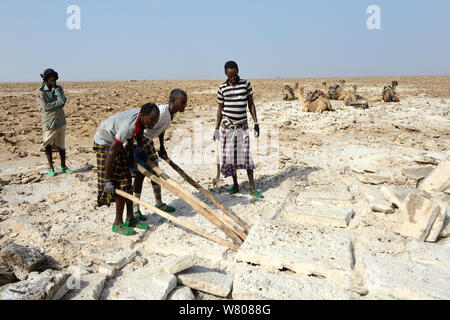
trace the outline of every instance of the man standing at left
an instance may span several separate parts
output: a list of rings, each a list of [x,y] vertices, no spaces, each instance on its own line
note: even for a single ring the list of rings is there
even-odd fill
[[[67,100],[64,94],[62,87],[56,84],[58,77],[58,73],[52,69],[47,69],[40,75],[43,80],[42,86],[37,90],[37,103],[38,109],[41,115],[43,128],[43,142],[40,148],[40,151],[45,151],[49,166],[48,176],[53,178],[56,174],[53,164],[52,153],[55,152],[59,152],[61,163],[59,170],[60,173],[71,173],[71,171],[66,165],[65,138],[66,121],[65,114],[63,109]]]

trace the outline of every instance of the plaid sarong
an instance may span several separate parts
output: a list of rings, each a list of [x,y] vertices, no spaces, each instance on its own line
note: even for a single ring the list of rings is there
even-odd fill
[[[117,155],[113,162],[112,171],[112,181],[116,189],[132,194],[133,190],[131,173],[128,164],[128,156],[126,151],[122,148]],[[102,205],[110,206],[111,202],[115,202],[115,197],[108,194],[104,193],[104,189],[106,174],[105,168],[106,158],[109,148],[109,147],[99,145],[95,143],[93,148],[96,154],[97,162],[98,188],[98,194],[97,203],[100,208]]]
[[[245,170],[254,170],[255,166],[250,153],[250,144],[248,123],[236,125],[236,130],[229,127],[224,123],[222,123],[220,131],[221,137],[221,148],[222,152],[221,171],[222,175],[225,177],[236,175],[236,170],[242,169]],[[234,132],[235,134],[234,140],[232,138]]]

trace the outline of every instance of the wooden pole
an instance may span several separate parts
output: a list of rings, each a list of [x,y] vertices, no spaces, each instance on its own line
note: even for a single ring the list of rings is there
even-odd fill
[[[223,232],[239,246],[244,242],[234,231],[227,226],[222,223],[218,218],[212,215],[199,204],[195,201],[199,199],[193,199],[188,196],[183,192],[174,186],[170,184],[166,181],[152,174],[138,163],[137,167],[140,172],[153,181],[170,192],[182,199],[191,206],[200,214],[213,224],[220,228]]]
[[[158,175],[169,183],[178,190],[183,193],[193,201],[194,201],[204,209],[210,213],[210,214],[218,219],[227,226],[234,232],[243,240],[245,241],[247,234],[242,231],[236,228],[231,221],[229,221],[224,217],[215,211],[205,203],[196,197],[186,190],[181,186],[174,180],[166,174],[158,167],[151,161],[147,161],[147,163],[152,169]]]
[[[190,177],[177,165],[170,159],[165,159],[166,162],[178,173],[190,184],[194,187],[211,201],[223,212],[232,219],[248,233],[250,229],[248,225],[241,219],[229,209],[222,204],[216,197]]]
[[[229,248],[235,251],[239,250],[237,246],[226,241],[220,238],[205,232],[198,228],[190,224],[170,215],[159,209],[121,190],[116,189],[115,192],[119,195],[141,205],[146,207],[151,210],[157,214],[170,221],[194,232],[206,238]]]

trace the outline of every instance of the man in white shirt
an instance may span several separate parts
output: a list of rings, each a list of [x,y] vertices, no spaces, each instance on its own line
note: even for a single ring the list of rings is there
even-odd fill
[[[151,128],[144,129],[144,150],[147,156],[147,161],[151,161],[156,165],[158,165],[158,157],[155,150],[153,139],[159,137],[160,148],[158,153],[159,157],[164,159],[168,157],[164,145],[164,136],[165,132],[172,122],[174,117],[177,112],[184,112],[187,102],[187,96],[186,92],[180,89],[174,89],[170,94],[170,99],[169,104],[158,106],[160,113],[158,123]],[[162,202],[161,192],[161,188],[159,185],[152,181],[152,186],[155,197],[156,207],[166,212],[174,212],[176,209],[167,205]],[[141,173],[137,173],[134,181],[133,188],[135,197],[140,199],[141,195],[144,177]],[[134,202],[133,207],[134,216],[145,222],[147,219],[141,212],[138,204]],[[148,165],[149,172],[154,173]]]

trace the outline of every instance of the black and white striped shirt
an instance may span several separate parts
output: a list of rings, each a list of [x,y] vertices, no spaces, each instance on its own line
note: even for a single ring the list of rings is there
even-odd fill
[[[242,120],[247,119],[247,109],[248,97],[253,95],[252,87],[250,82],[244,79],[239,79],[239,82],[234,87],[228,84],[228,81],[219,86],[218,92],[217,94],[218,98],[217,100],[219,104],[224,104],[222,115],[234,122]]]

